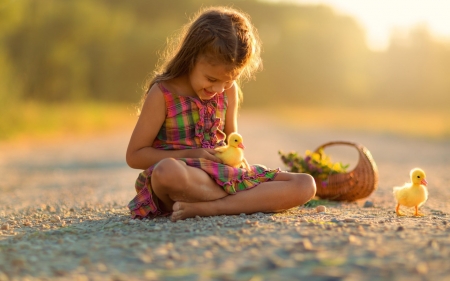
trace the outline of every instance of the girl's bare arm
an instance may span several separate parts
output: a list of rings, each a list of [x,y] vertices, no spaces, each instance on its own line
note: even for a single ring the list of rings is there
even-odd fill
[[[238,128],[237,122],[238,102],[238,86],[234,83],[233,86],[226,90],[226,93],[228,101],[228,105],[226,114],[225,119],[225,126],[224,131],[227,136],[233,132],[237,132]]]

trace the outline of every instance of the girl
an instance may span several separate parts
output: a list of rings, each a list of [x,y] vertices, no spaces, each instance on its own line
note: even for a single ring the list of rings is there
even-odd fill
[[[176,47],[150,82],[144,97],[140,115],[130,140],[126,156],[129,167],[145,170],[139,175],[135,187],[138,194],[128,205],[133,218],[151,217],[170,214],[173,221],[199,216],[228,215],[244,213],[267,212],[278,212],[306,203],[315,195],[315,184],[311,175],[290,173],[269,169],[260,165],[251,165],[246,168],[235,168],[222,164],[219,158],[215,156],[215,147],[224,145],[225,136],[237,131],[237,111],[240,98],[237,82],[237,78],[248,78],[261,66],[259,38],[255,29],[245,14],[234,9],[223,7],[203,9],[185,28]]]

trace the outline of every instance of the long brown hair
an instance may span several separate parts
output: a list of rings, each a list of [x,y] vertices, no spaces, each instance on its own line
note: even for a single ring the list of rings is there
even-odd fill
[[[249,16],[243,12],[233,8],[225,7],[211,7],[202,9],[194,16],[192,20],[183,27],[180,34],[169,42],[165,52],[159,62],[159,65],[151,78],[147,83],[143,100],[151,87],[156,83],[169,80],[189,73],[193,68],[199,55],[204,55],[213,62],[229,64],[236,71],[240,72],[239,80],[244,79],[250,79],[256,71],[262,67],[262,61],[260,56],[261,48],[261,43],[256,29],[249,20]]]

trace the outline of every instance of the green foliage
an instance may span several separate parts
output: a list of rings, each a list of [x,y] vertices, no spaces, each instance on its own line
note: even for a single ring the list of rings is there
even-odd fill
[[[314,208],[321,205],[325,206],[336,205],[337,203],[336,201],[332,201],[325,199],[312,199],[303,205],[304,207],[313,208]]]
[[[347,164],[345,165],[340,162],[333,163],[330,156],[326,155],[322,149],[317,150],[319,151],[313,152],[307,150],[305,153],[305,157],[299,156],[297,152],[293,152],[285,153],[279,150],[279,154],[283,163],[288,167],[290,172],[301,173],[306,173],[311,175],[318,181],[322,182],[322,186],[326,186],[329,176],[333,174],[341,173],[345,173],[349,165]]]
[[[66,136],[92,134],[102,133],[130,127],[137,118],[134,110],[122,104],[116,104],[101,102],[85,102],[81,103],[59,104],[54,104],[31,102],[23,102],[17,107],[6,107],[1,111],[0,128],[0,141],[7,140],[14,140],[31,137],[40,139],[55,138]]]
[[[241,9],[249,14],[259,31],[263,44],[264,71],[257,75],[257,81],[250,81],[244,85],[245,105],[308,103],[357,103],[430,106],[438,104],[444,107],[449,105],[450,80],[446,77],[450,71],[450,46],[436,41],[430,37],[426,29],[420,28],[413,30],[408,38],[402,40],[394,34],[391,46],[387,51],[379,53],[369,51],[366,45],[364,32],[354,19],[334,13],[333,9],[323,6],[303,6],[292,4],[270,3],[253,0],[237,0],[231,1],[167,0],[163,1],[149,0],[122,1],[116,0],[83,0],[71,1],[49,0],[44,2],[28,0],[2,2],[0,6],[0,111],[7,104],[29,100],[49,102],[68,102],[92,100],[137,102],[142,94],[142,88],[148,75],[153,71],[168,36],[172,36],[199,7],[215,5],[228,5]]]

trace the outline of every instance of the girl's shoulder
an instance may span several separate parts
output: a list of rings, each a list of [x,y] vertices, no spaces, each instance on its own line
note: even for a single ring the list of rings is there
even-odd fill
[[[148,98],[153,99],[164,100],[165,102],[166,103],[180,97],[179,95],[174,94],[169,90],[161,83],[156,83],[152,85],[147,94]]]
[[[163,84],[159,82],[160,83],[155,83],[153,86],[159,89],[160,92],[164,94],[171,94],[171,93],[166,87],[165,88]]]
[[[180,91],[176,90],[178,88],[176,87],[175,87],[169,83],[165,82],[164,84],[160,82],[159,83],[155,83],[155,87],[159,88],[160,92],[163,94],[165,99],[167,100],[180,99],[184,100],[185,99],[191,99],[192,97],[187,95],[179,94]]]
[[[152,85],[147,92],[147,97],[159,97],[161,98],[164,94],[164,87],[163,89],[160,85],[160,83],[156,83]]]
[[[154,84],[150,87],[145,96],[141,110],[139,115],[139,119],[148,120],[154,120],[155,118],[159,118],[163,121],[166,114],[165,100],[161,89]]]

